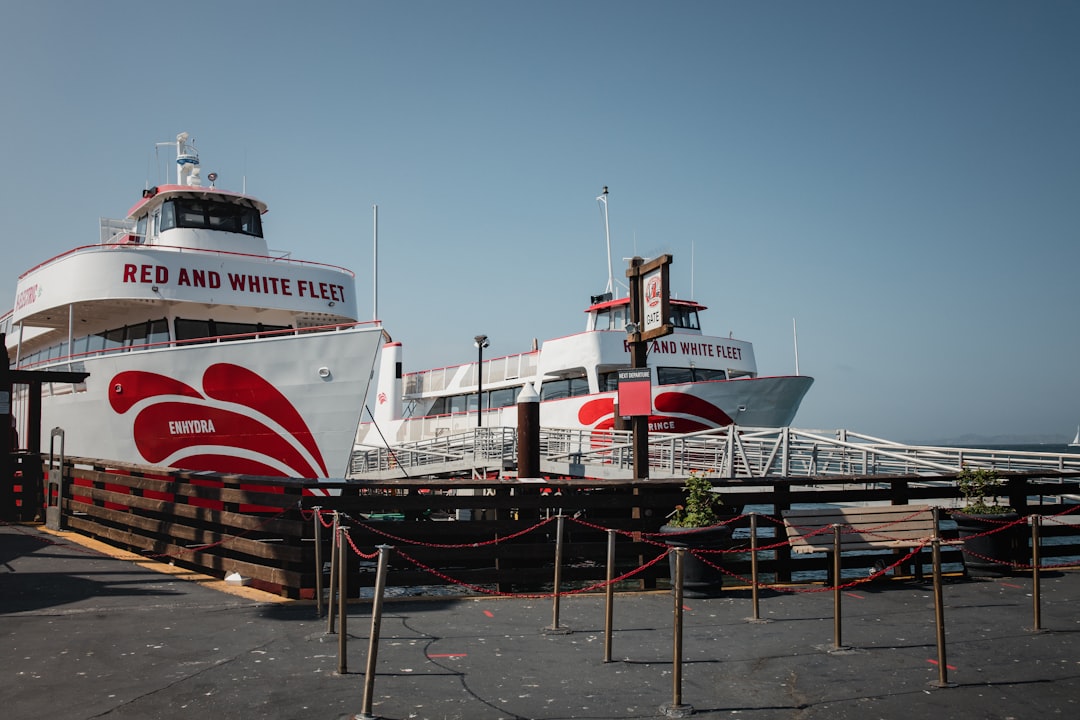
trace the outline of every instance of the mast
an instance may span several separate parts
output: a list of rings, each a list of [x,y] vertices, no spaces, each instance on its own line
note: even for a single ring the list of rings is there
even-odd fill
[[[606,242],[608,273],[608,278],[605,293],[613,293],[613,287],[614,285],[611,252],[610,233],[608,215],[608,206],[607,202],[608,194],[608,187],[604,186],[601,195],[597,197],[597,202],[602,205],[601,210],[603,214],[604,220]]]
[[[188,132],[181,132],[176,136],[177,162],[177,185],[199,186],[201,182],[199,176],[200,172],[198,152],[195,148],[194,141],[188,142],[189,136]]]
[[[377,309],[378,295],[378,208],[376,203],[373,207],[373,242],[374,246],[373,255],[373,317],[373,321],[378,320],[378,309]]]
[[[797,335],[797,331],[796,320],[793,316],[793,336],[794,340],[795,362],[795,375],[798,376],[799,374],[799,359],[798,354]]]

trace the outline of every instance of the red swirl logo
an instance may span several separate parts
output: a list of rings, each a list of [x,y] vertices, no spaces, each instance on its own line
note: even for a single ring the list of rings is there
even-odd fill
[[[650,415],[648,420],[650,428],[665,432],[685,433],[730,425],[734,422],[728,414],[714,404],[690,394],[670,392],[660,392],[654,399],[654,413]],[[615,423],[614,408],[614,397],[599,398],[585,402],[578,411],[578,421],[597,430],[608,430],[613,428]],[[695,419],[678,416],[691,416]]]
[[[171,377],[143,371],[120,372],[110,380],[110,406],[120,416],[140,405],[133,423],[133,438],[140,455],[150,464],[160,464],[167,460],[169,465],[186,469],[269,476],[314,478],[328,476],[325,462],[313,435],[300,414],[288,399],[261,376],[247,369],[233,364],[219,363],[209,367],[202,376],[202,392]]]

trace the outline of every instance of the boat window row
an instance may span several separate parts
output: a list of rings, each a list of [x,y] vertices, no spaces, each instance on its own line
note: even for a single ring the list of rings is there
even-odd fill
[[[610,330],[625,331],[625,327],[629,321],[628,313],[629,307],[625,305],[598,310],[596,318],[595,325],[597,330]]]
[[[542,383],[540,394],[541,401],[561,399],[588,395],[590,391],[588,381],[585,373],[583,370],[573,375],[556,379],[545,379]]]
[[[209,199],[175,198],[162,203],[159,230],[163,231],[175,228],[205,229],[239,233],[263,238],[260,213],[257,207]]]
[[[724,370],[692,367],[657,367],[657,382],[661,385],[666,385],[705,381],[726,380],[728,375]]]
[[[726,370],[694,367],[656,367],[656,382],[660,385],[667,385],[706,381],[715,381],[731,379],[740,376],[754,376],[751,372],[738,372],[732,371],[730,377]],[[618,370],[599,373],[599,388],[601,392],[618,391]]]
[[[477,392],[450,396],[437,397],[427,415],[439,415],[456,413],[473,412],[477,411]],[[483,392],[485,409],[490,409],[513,406],[516,402],[521,388],[516,386]]]
[[[588,395],[590,391],[587,378],[582,370],[580,375],[543,381],[540,393],[540,400],[553,400]],[[477,411],[477,393],[467,393],[436,398],[427,415],[433,415],[472,412]],[[522,386],[516,385],[483,392],[484,400],[483,409],[493,409],[512,406],[516,404]]]
[[[629,319],[629,307],[624,305],[597,310],[595,325],[596,330],[611,330],[624,331]],[[672,304],[670,308],[670,321],[673,326],[680,329],[700,330],[698,312],[696,308],[689,306]]]
[[[52,345],[20,358],[20,364],[30,365],[75,355],[95,353],[168,342],[170,340],[168,322],[165,318],[131,324],[93,334],[73,338],[69,353],[67,340]],[[177,318],[175,322],[177,340],[189,343],[241,339],[245,336],[277,331],[291,330],[291,326],[268,325],[259,323],[216,322],[212,320],[187,320]],[[241,336],[237,337],[222,337],[218,336]]]
[[[73,338],[69,353],[67,340],[60,342],[20,358],[20,364],[34,364],[74,355],[105,351],[169,341],[169,336],[167,319],[161,318],[111,329],[97,333]]]
[[[176,318],[174,324],[177,343],[193,344],[199,342],[211,342],[219,340],[228,341],[242,339],[246,336],[270,332],[289,330],[292,326],[270,325],[259,323],[245,323],[209,320]]]
[[[700,330],[698,314],[696,308],[680,305],[672,304],[670,309],[671,315],[671,322],[677,328]]]

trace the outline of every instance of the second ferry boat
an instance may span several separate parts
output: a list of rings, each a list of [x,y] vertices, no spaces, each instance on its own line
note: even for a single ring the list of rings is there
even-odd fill
[[[540,423],[543,427],[588,431],[606,431],[616,427],[616,400],[619,371],[629,369],[631,360],[627,329],[631,316],[629,297],[614,298],[609,259],[608,290],[590,299],[583,332],[552,339],[528,351],[477,362],[402,374],[403,344],[387,342],[380,363],[373,421],[360,424],[356,450],[417,442],[482,427],[516,427],[517,421],[516,399],[525,384],[531,385],[540,398]],[[694,301],[671,298],[670,307],[673,334],[648,342],[647,364],[652,386],[652,409],[648,424],[650,432],[684,433],[736,424],[755,427],[789,426],[814,379],[807,376],[759,376],[752,343],[744,340],[704,334],[701,315],[708,308]]]

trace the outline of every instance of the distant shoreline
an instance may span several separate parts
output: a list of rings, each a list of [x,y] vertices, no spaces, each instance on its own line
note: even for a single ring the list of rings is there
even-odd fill
[[[1068,445],[1072,438],[1061,436],[983,436],[968,435],[953,438],[912,441],[910,444],[954,447],[993,448],[1004,447],[1015,448],[1019,446],[1064,448],[1069,452]]]

